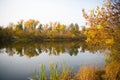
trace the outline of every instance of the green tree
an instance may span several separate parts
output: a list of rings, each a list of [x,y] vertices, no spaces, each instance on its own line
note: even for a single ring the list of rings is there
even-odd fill
[[[75,30],[76,32],[79,31],[79,26],[76,22],[75,24]]]
[[[18,30],[23,30],[23,24],[24,20],[21,20],[17,23],[16,28]]]

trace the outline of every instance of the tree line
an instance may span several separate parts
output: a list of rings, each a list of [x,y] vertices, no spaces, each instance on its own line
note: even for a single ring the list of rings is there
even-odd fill
[[[0,28],[0,36],[1,40],[0,40],[1,42],[6,41],[33,41],[48,40],[54,40],[58,39],[56,40],[66,39],[70,40],[70,39],[72,40],[85,39],[85,37],[83,33],[79,28],[79,26],[76,22],[75,24],[72,23],[68,26],[64,25],[66,24],[62,24],[59,22],[51,22],[47,24],[43,24],[38,21],[39,20],[30,19],[26,21],[22,20],[18,21],[18,23],[17,24],[11,23],[5,28],[2,26]]]

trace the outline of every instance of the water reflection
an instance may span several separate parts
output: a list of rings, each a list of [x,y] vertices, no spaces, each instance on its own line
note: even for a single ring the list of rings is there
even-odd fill
[[[26,80],[29,76],[33,75],[30,73],[36,69],[40,69],[39,68],[39,64],[41,64],[41,63],[48,67],[50,63],[50,62],[57,63],[58,63],[58,66],[65,62],[72,68],[77,71],[78,70],[80,66],[85,65],[97,65],[97,66],[102,68],[104,66],[105,60],[105,56],[100,52],[103,52],[105,49],[106,48],[102,49],[95,48],[97,46],[92,46],[95,50],[89,48],[89,46],[84,42],[78,41],[72,42],[67,41],[63,42],[48,42],[30,43],[15,43],[3,45],[0,46],[0,72],[0,78],[1,78],[4,80]],[[40,70],[36,70],[38,71]]]
[[[59,55],[65,53],[65,52],[72,56],[73,55],[77,55],[79,51],[80,52],[85,52],[86,46],[84,42],[79,42],[79,41],[77,42],[47,42],[33,43],[25,43],[27,44],[23,43],[24,44],[20,43],[14,43],[14,44],[2,47],[1,49],[4,49],[2,48],[6,47],[6,53],[7,53],[11,56],[15,54],[17,54],[21,56],[27,55],[25,56],[32,57],[37,56],[44,52],[50,55]]]

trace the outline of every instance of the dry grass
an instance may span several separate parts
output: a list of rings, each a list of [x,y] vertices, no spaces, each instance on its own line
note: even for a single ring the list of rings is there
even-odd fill
[[[63,65],[60,70],[59,72],[58,67],[58,65],[56,64],[51,64],[49,68],[50,74],[49,78],[48,76],[47,78],[45,67],[46,66],[42,65],[41,68],[40,74],[42,75],[39,75],[39,79],[35,78],[31,78],[34,80],[120,80],[120,63],[114,63],[116,62],[109,64],[103,69],[95,68],[97,67],[85,66],[81,67],[79,71],[77,72],[73,72],[72,74],[72,72],[68,66],[67,65]]]
[[[91,67],[84,67],[80,68],[80,69],[77,74],[78,79],[81,80],[97,80],[95,79],[96,75],[95,72],[95,68]]]
[[[120,80],[120,63],[114,62],[110,64],[105,68],[106,72],[106,80]]]

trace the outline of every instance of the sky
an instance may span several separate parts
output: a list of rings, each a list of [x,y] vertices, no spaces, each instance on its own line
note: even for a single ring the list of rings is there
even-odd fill
[[[103,2],[103,0],[0,0],[0,25],[3,26],[7,25],[11,22],[17,23],[18,21],[22,19],[26,21],[26,20],[33,19],[41,21],[39,22],[44,24],[46,23],[58,21],[61,23],[63,23],[67,25],[71,23],[77,23],[81,26],[84,25],[85,21],[85,20],[82,15],[82,9],[86,9],[84,10],[89,11],[90,9],[94,9],[97,6],[101,6],[101,5]]]

